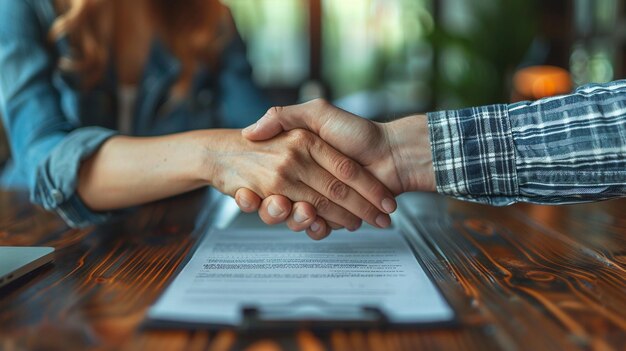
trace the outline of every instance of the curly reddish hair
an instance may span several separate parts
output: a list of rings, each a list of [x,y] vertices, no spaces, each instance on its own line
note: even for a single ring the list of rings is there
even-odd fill
[[[182,70],[179,83],[190,82],[195,67],[200,63],[214,64],[227,39],[232,35],[234,28],[227,9],[219,0],[147,0],[149,17],[159,36],[182,63]],[[59,66],[62,70],[78,72],[84,86],[91,86],[101,79],[107,67],[113,34],[113,21],[112,0],[56,0],[55,4],[59,15],[53,23],[49,33],[49,39],[55,41],[67,35],[72,49],[70,55],[59,60]]]

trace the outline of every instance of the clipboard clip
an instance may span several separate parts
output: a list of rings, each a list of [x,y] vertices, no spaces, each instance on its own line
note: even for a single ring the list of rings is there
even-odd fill
[[[242,320],[239,328],[244,331],[291,330],[305,328],[317,329],[356,328],[383,328],[389,324],[388,318],[380,308],[372,306],[346,305],[331,304],[321,299],[311,298],[293,300],[283,304],[267,304],[260,306],[245,305],[241,308]]]

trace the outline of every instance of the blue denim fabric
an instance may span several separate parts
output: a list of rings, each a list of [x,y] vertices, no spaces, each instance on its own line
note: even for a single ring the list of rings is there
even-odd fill
[[[104,141],[116,134],[117,96],[115,70],[112,66],[101,83],[87,91],[79,88],[78,76],[58,70],[57,64],[59,57],[68,55],[69,45],[66,38],[51,44],[47,38],[49,29],[56,16],[51,0],[0,0],[0,110],[12,150],[12,156],[0,177],[0,185],[13,188],[20,187],[29,189],[33,202],[60,214],[69,225],[79,227],[105,221],[111,214],[91,212],[75,193],[80,162],[95,152]],[[223,52],[218,69],[201,68],[196,75],[188,98],[173,105],[167,103],[168,92],[180,73],[180,62],[158,41],[153,42],[138,91],[133,124],[133,136],[152,136],[206,128],[237,128],[247,126],[256,120],[271,106],[251,80],[251,69],[245,55],[245,48],[240,38],[236,37]]]

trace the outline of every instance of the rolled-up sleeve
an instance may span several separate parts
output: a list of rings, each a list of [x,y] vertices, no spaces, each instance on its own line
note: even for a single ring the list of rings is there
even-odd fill
[[[497,205],[505,205],[516,201],[519,191],[515,164],[516,158],[506,104],[488,106],[449,111],[444,111],[428,114],[432,153],[438,192],[467,200]]]
[[[112,213],[97,213],[90,210],[86,207],[76,193],[76,189],[78,181],[78,173],[81,162],[97,150],[103,142],[116,133],[113,131],[97,127],[86,127],[76,129],[65,136],[42,161],[36,168],[36,172],[34,186],[31,190],[31,198],[33,202],[41,205],[48,210],[54,210],[72,227],[81,227],[104,222],[110,217]]]
[[[618,81],[605,84],[596,84],[580,87],[572,94],[507,105],[503,104],[449,111],[443,111],[428,114],[432,153],[438,192],[465,200],[497,205],[505,205],[520,201],[547,204],[560,204],[602,200],[626,196],[626,81]]]
[[[42,27],[28,1],[5,1],[0,16],[0,98],[1,115],[10,141],[13,161],[25,176],[31,195],[31,200],[47,209],[56,211],[69,225],[78,227],[105,221],[112,214],[91,212],[82,202],[76,193],[77,179],[81,161],[90,156],[104,142],[117,132],[97,127],[81,127],[70,122],[62,112],[59,95],[50,80],[57,60],[47,47],[47,29]]]

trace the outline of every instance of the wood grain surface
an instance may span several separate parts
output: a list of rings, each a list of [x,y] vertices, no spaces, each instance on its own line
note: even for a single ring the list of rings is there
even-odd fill
[[[161,293],[209,221],[211,214],[205,192],[195,192],[140,208],[105,226],[83,229],[71,229],[55,216],[29,204],[27,194],[20,192],[0,192],[0,245],[28,245],[53,246],[57,249],[55,263],[0,291],[0,350],[300,350],[304,351],[343,350],[626,350],[626,199],[590,204],[554,207],[523,204],[499,208],[461,202],[430,194],[407,194],[400,198],[400,214],[393,219],[406,233],[416,248],[419,258],[459,315],[460,326],[452,328],[403,330],[336,330],[322,333],[304,330],[294,333],[239,334],[230,330],[215,333],[200,331],[157,331],[141,328],[147,309]]]

